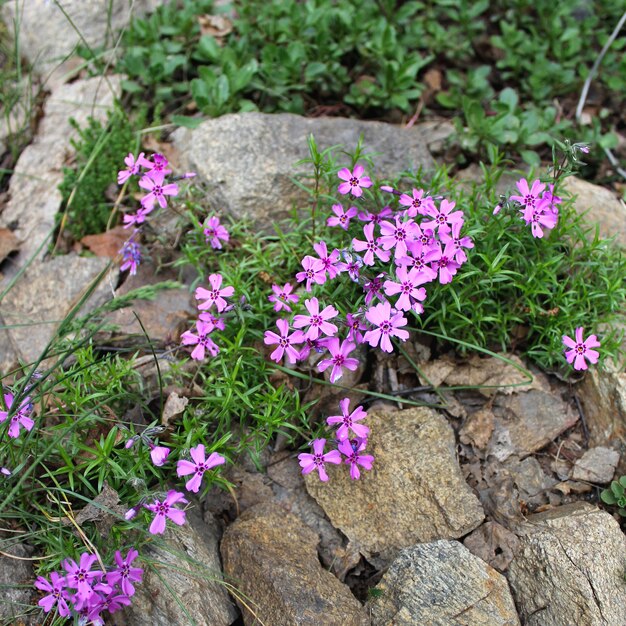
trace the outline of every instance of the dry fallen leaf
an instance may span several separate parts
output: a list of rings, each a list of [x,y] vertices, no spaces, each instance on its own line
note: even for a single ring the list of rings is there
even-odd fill
[[[80,527],[86,522],[94,522],[99,532],[106,537],[114,523],[123,516],[126,511],[126,507],[118,504],[120,499],[118,493],[107,484],[105,481],[101,493],[91,502],[81,509],[75,516],[75,522]],[[68,525],[73,523],[66,517],[61,519],[63,524]]]
[[[4,228],[0,228],[0,263],[12,252],[19,250],[19,240],[14,234],[11,230]]]
[[[233,31],[233,24],[229,18],[223,15],[210,15],[206,14],[198,17],[198,21],[202,35],[214,36],[218,45],[223,45],[223,39]]]
[[[106,232],[94,235],[87,235],[81,239],[81,243],[97,256],[101,257],[116,258],[124,243],[129,239],[130,235],[129,231],[122,226],[118,226]]]
[[[164,405],[161,423],[166,426],[169,424],[170,420],[179,415],[183,412],[189,402],[189,398],[179,396],[176,392],[172,392],[168,397]]]

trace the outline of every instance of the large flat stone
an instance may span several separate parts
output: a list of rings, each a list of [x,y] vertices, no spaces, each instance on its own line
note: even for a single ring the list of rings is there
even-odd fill
[[[236,217],[247,217],[264,228],[271,228],[272,222],[288,216],[294,204],[303,207],[308,197],[307,193],[297,187],[292,180],[297,173],[306,172],[309,178],[312,173],[311,167],[305,165],[295,166],[296,162],[309,156],[307,138],[312,133],[320,150],[340,143],[349,151],[355,147],[362,133],[366,151],[378,153],[374,158],[377,175],[395,175],[406,169],[434,169],[434,163],[428,149],[429,143],[439,140],[449,125],[428,123],[407,129],[383,123],[337,118],[306,118],[290,114],[241,113],[227,115],[204,122],[195,130],[179,128],[173,135],[174,144],[179,151],[182,170],[194,170],[207,184],[208,198],[215,209],[226,210]]]
[[[347,466],[327,466],[330,479],[328,483],[320,482],[315,472],[304,477],[307,489],[324,510],[335,527],[356,543],[367,558],[379,564],[389,563],[401,549],[422,542],[443,538],[459,538],[476,528],[484,518],[483,510],[476,496],[464,480],[456,456],[456,446],[453,430],[442,415],[427,407],[418,407],[401,411],[380,407],[369,411],[365,421],[371,430],[367,450],[376,457],[372,471],[362,471],[360,481],[351,481]]]

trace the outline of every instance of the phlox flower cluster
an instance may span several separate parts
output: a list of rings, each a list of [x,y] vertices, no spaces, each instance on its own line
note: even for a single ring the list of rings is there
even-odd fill
[[[294,276],[307,293],[342,275],[359,284],[363,290],[363,304],[354,303],[352,310],[342,315],[334,303],[324,302],[314,295],[305,299],[294,293],[291,283],[272,286],[273,294],[269,296],[276,312],[294,313],[292,317],[276,321],[278,332],[266,330],[264,340],[266,345],[275,346],[269,358],[279,363],[285,356],[291,364],[307,359],[313,350],[323,355],[316,365],[320,372],[330,370],[330,382],[339,381],[345,369],[356,370],[359,361],[352,354],[359,344],[366,343],[387,352],[393,352],[393,339],[407,341],[409,334],[406,328],[409,313],[422,314],[427,296],[426,284],[435,282],[449,284],[467,258],[466,250],[475,247],[471,238],[462,234],[464,215],[450,200],[433,198],[423,189],[412,189],[411,193],[403,193],[385,185],[380,188],[398,198],[398,207],[386,206],[376,213],[352,206],[345,211],[341,204],[334,204],[326,226],[355,231],[345,248],[331,250],[323,240],[313,246],[315,254],[308,254],[301,260],[302,270]],[[340,169],[338,192],[344,195],[351,194],[355,201],[363,200],[363,191],[373,184],[358,164],[352,172],[347,168]]]
[[[563,199],[553,194],[555,185],[543,183],[537,179],[530,183],[522,177],[516,184],[519,194],[510,195],[507,200],[501,204],[497,205],[493,212],[494,216],[502,210],[502,205],[517,207],[520,213],[520,217],[530,229],[534,238],[543,238],[545,229],[550,230],[556,226],[559,214],[559,205]]]
[[[303,475],[316,470],[322,482],[327,482],[329,478],[325,468],[325,463],[338,464],[344,463],[350,466],[350,478],[357,481],[360,477],[360,468],[370,471],[375,458],[371,455],[364,453],[367,446],[367,438],[370,432],[369,428],[359,422],[367,417],[367,414],[360,405],[350,412],[350,398],[344,398],[340,402],[341,415],[329,416],[326,421],[329,426],[338,426],[335,436],[336,447],[324,452],[327,440],[323,438],[317,439],[312,442],[313,453],[301,453],[298,457]]]
[[[104,626],[103,612],[114,613],[122,608],[131,604],[131,598],[135,592],[134,584],[142,581],[143,569],[132,565],[138,554],[137,550],[131,548],[123,559],[120,551],[116,551],[114,558],[115,563],[105,570],[94,569],[98,557],[87,553],[81,554],[78,563],[71,559],[64,560],[62,564],[64,570],[51,572],[49,578],[39,576],[34,583],[35,587],[46,594],[37,603],[47,613],[55,609],[61,617],[78,617],[80,622]]]

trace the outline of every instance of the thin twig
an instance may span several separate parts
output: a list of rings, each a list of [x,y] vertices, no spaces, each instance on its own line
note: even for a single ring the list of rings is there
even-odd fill
[[[584,436],[585,440],[585,446],[588,447],[589,443],[589,438],[590,438],[584,412],[583,411],[582,406],[578,397],[576,394],[573,394],[574,401],[575,401],[580,418]]]

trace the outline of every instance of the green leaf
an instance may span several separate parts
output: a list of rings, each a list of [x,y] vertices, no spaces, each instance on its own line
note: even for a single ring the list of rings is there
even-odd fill
[[[518,102],[518,97],[516,92],[511,88],[505,88],[500,94],[499,101],[507,105],[509,109],[509,111],[513,112],[517,106]]]
[[[611,491],[610,489],[606,489],[601,492],[601,500],[605,503],[609,505],[615,505],[617,501],[617,500],[614,495]]]
[[[171,120],[172,123],[186,128],[194,129],[201,125],[205,120],[205,118],[199,117],[194,117],[179,115],[172,115]]]

